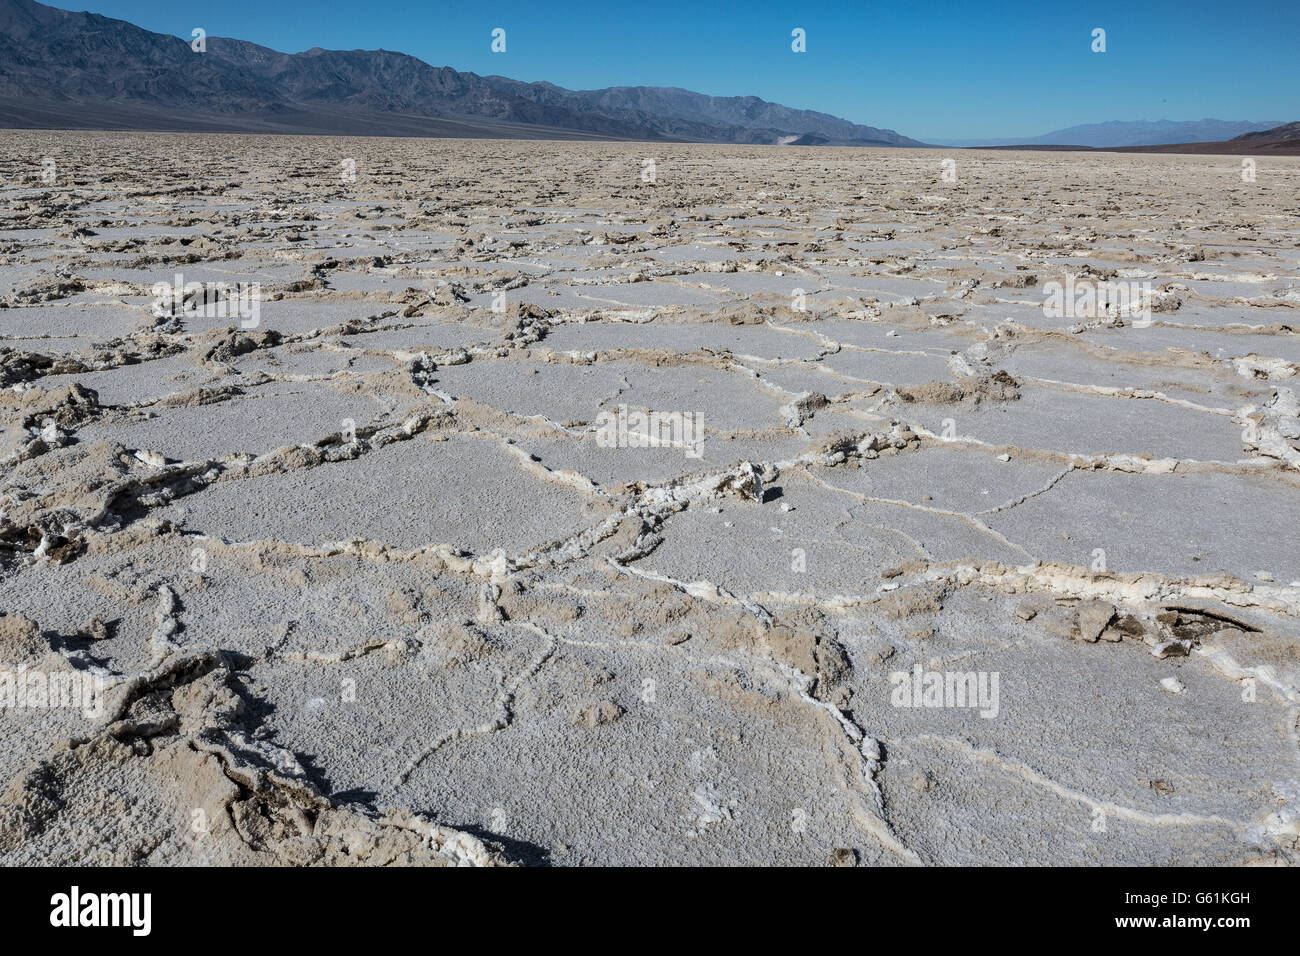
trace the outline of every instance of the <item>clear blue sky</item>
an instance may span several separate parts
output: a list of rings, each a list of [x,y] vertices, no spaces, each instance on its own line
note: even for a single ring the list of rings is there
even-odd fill
[[[1082,123],[1143,119],[1300,120],[1300,0],[1175,0],[960,2],[956,0],[683,2],[676,0],[524,0],[517,2],[361,0],[84,0],[92,11],[188,39],[193,26],[293,53],[317,46],[334,49],[386,49],[408,53],[435,65],[583,89],[620,85],[678,86],[716,95],[753,95],[794,107],[816,109],[921,139],[1030,136]],[[497,26],[508,31],[505,54],[490,52],[490,31]],[[807,30],[807,53],[791,53],[791,29]],[[1091,52],[1094,27],[1106,29],[1107,53]],[[77,9],[76,0],[54,0],[56,6]]]

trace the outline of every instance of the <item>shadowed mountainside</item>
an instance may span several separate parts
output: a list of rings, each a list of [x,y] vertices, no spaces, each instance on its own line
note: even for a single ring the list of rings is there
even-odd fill
[[[310,50],[290,55],[241,40],[207,37],[205,53],[195,53],[186,40],[145,30],[130,23],[93,14],[64,11],[27,0],[0,0],[0,125],[33,128],[85,128],[538,138],[607,138],[767,144],[890,146],[924,145],[893,131],[858,125],[824,113],[793,109],[752,97],[713,97],[677,88],[631,87],[574,92],[545,82],[531,83],[432,66],[414,57],[389,51]]]

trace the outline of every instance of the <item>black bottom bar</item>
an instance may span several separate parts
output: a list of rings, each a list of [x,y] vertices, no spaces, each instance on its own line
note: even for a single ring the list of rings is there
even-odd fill
[[[838,924],[852,938],[890,926],[921,930],[925,943],[1042,940],[1046,929],[1055,940],[1126,939],[1184,943],[1193,934],[1230,946],[1258,932],[1281,933],[1293,924],[1295,875],[1283,868],[1225,869],[949,869],[844,871],[738,870],[644,872],[616,877],[580,871],[470,873],[451,870],[0,869],[0,903],[9,932],[111,937],[129,944],[159,940],[199,943],[216,932],[250,940],[263,933],[300,944],[370,945],[405,926],[429,926],[451,920],[463,927],[552,930],[568,925],[585,939],[686,920],[734,940],[752,933],[768,934],[774,919],[793,929],[810,917],[821,933]]]

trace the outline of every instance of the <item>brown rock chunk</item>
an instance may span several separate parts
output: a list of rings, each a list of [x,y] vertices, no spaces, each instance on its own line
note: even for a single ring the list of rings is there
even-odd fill
[[[1146,627],[1141,620],[1131,615],[1125,614],[1117,619],[1103,631],[1100,639],[1111,642],[1119,642],[1126,637],[1133,639],[1141,639],[1146,633]]]
[[[1089,601],[1080,605],[1078,609],[1078,627],[1081,640],[1092,642],[1096,642],[1115,615],[1116,611],[1115,606],[1107,602],[1097,601]]]
[[[27,662],[43,658],[50,650],[49,645],[42,639],[39,627],[35,622],[21,615],[9,614],[0,618],[0,665],[14,666]]]
[[[1027,600],[1020,603],[1016,609],[1016,615],[1021,619],[1027,621],[1031,620],[1040,612],[1040,605],[1036,602]]]

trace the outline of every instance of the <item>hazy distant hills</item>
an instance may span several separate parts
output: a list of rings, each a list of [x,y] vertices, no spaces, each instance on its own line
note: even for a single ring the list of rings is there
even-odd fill
[[[1293,143],[1300,142],[1300,122],[1292,122],[1262,131],[1248,133],[1235,138],[1239,141],[1248,144],[1260,144],[1267,145],[1277,143]]]
[[[1026,145],[1069,145],[1099,148],[1129,147],[1229,140],[1243,134],[1270,129],[1282,125],[1282,120],[1252,121],[1228,121],[1213,119],[1194,121],[1115,121],[1075,126],[1028,138],[953,140],[940,140],[941,144],[964,147]]]
[[[1034,144],[976,147],[994,150],[1073,151],[1090,151],[1219,155],[1231,155],[1243,157],[1266,155],[1300,155],[1300,122],[1291,122],[1265,130],[1249,132],[1226,140],[1112,147],[1097,147],[1078,145]]]
[[[676,88],[628,87],[579,91],[432,66],[414,57],[388,51],[336,51],[317,49],[287,55],[246,41],[208,37],[206,53],[194,53],[185,39],[149,32],[126,22],[94,14],[63,11],[27,0],[0,0],[0,127],[189,130],[351,134],[656,139],[738,143],[791,143],[804,145],[923,146],[891,130],[859,125],[824,113],[793,109],[752,97],[713,97]]]
[[[1131,151],[1249,156],[1254,155],[1300,155],[1300,122],[1292,122],[1266,130],[1250,132],[1225,141],[1213,142],[1194,142],[1127,148],[1117,151]]]

